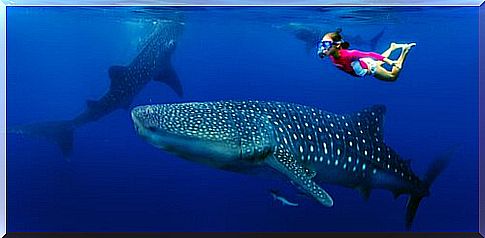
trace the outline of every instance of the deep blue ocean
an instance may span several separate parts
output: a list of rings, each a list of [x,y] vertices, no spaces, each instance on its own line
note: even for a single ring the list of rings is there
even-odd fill
[[[422,200],[414,224],[413,231],[478,231],[478,8],[338,7],[198,7],[176,8],[142,7],[8,7],[7,14],[7,126],[70,119],[84,111],[88,99],[99,99],[109,88],[108,68],[113,65],[127,65],[138,53],[155,20],[167,18],[174,11],[181,12],[185,25],[172,59],[173,65],[184,87],[185,97],[179,98],[167,85],[152,81],[135,97],[132,107],[145,104],[232,99],[244,100],[250,99],[292,102],[316,107],[335,113],[350,113],[375,104],[384,104],[387,108],[384,125],[384,140],[404,158],[412,160],[412,168],[421,177],[435,157],[453,146],[459,146],[448,167],[432,186],[430,196]],[[395,200],[389,191],[374,190],[367,202],[354,190],[332,185],[322,185],[336,201],[332,208],[324,207],[308,197],[301,196],[288,181],[226,172],[181,159],[158,149],[141,139],[135,132],[129,111],[120,109],[96,121],[75,129],[73,154],[66,160],[57,145],[45,139],[12,134],[7,136],[7,169],[8,179],[7,228],[8,232],[27,231],[404,231],[406,194]],[[412,49],[397,82],[388,83],[371,78],[355,78],[335,68],[328,59],[318,59],[315,47],[308,49],[303,41],[298,39],[288,25],[311,26],[330,32],[340,27],[344,36],[359,36],[365,41],[384,31],[373,50],[365,43],[351,42],[351,48],[382,52],[393,42],[416,42],[417,46]],[[269,189],[276,189],[289,200],[300,203],[298,207],[285,206],[271,197]]]

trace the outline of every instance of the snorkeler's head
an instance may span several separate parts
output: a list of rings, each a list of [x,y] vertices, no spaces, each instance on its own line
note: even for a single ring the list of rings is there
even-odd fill
[[[318,55],[322,58],[329,55],[332,54],[337,50],[340,49],[348,49],[350,45],[349,43],[344,41],[342,35],[340,34],[342,30],[339,28],[335,30],[337,31],[327,33],[323,36],[319,45]]]
[[[337,28],[335,31],[326,33],[323,37],[322,39],[324,38],[335,41],[342,41],[343,39],[342,35],[340,34],[342,31],[342,29],[341,28]]]

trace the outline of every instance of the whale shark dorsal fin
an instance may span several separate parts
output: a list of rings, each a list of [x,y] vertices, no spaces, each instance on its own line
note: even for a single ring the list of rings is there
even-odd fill
[[[314,176],[317,174],[308,173],[307,168],[300,164],[289,151],[285,149],[280,147],[275,151],[273,155],[268,157],[265,161],[268,165],[289,178],[291,182],[297,186],[303,191],[318,201],[318,202],[327,207],[333,207],[333,200],[329,194],[312,180],[312,176]]]
[[[179,97],[183,97],[183,88],[178,76],[176,72],[173,68],[170,62],[166,64],[168,65],[164,65],[163,69],[156,73],[154,78],[153,79],[153,80],[161,82],[167,84],[171,89],[175,91],[175,92]]]
[[[355,113],[351,117],[354,124],[354,128],[361,130],[368,135],[372,135],[377,138],[381,142],[383,142],[383,127],[384,115],[386,111],[386,107],[383,105],[376,105],[369,107]]]
[[[109,76],[111,80],[110,85],[110,89],[118,88],[118,85],[120,85],[122,80],[124,79],[127,71],[129,70],[126,68],[128,67],[115,65],[116,66],[111,66],[109,69]]]
[[[385,33],[385,29],[383,29],[368,41],[369,45],[369,49],[372,51],[376,51],[377,49],[377,45],[380,40],[384,34]]]

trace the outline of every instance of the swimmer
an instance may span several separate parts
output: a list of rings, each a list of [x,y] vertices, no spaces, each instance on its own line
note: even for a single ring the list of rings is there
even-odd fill
[[[345,72],[357,77],[362,77],[370,75],[380,80],[387,81],[396,81],[402,69],[405,60],[411,48],[416,45],[416,43],[402,44],[391,43],[390,47],[381,54],[370,52],[365,52],[349,49],[350,44],[344,41],[340,33],[342,29],[338,29],[334,32],[331,32],[324,35],[319,45],[318,54],[321,59],[328,55],[335,66]],[[400,55],[397,60],[392,60],[388,58],[393,51],[398,49],[402,49]],[[383,67],[385,63],[393,67],[390,71]]]

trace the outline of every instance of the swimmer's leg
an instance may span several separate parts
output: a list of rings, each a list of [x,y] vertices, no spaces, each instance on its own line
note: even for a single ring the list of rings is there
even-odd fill
[[[382,53],[381,54],[383,57],[388,58],[390,57],[390,55],[394,50],[405,47],[408,44],[399,44],[392,42],[394,43],[391,43],[389,48],[385,51]],[[381,65],[385,63],[381,61],[382,62],[378,62],[378,65]]]
[[[400,70],[399,69],[395,70],[393,69],[397,68],[395,67],[394,66],[392,71],[389,71],[380,65],[377,65],[377,69],[375,75],[374,73],[374,77],[380,80],[391,82],[397,80]]]
[[[396,64],[394,68],[393,66],[393,72],[395,67],[399,68],[397,69],[400,70],[401,70],[404,62],[411,48],[417,44],[415,43],[409,43],[411,44],[406,44],[406,45],[403,49],[400,56],[399,57],[396,61]]]
[[[398,44],[392,43],[391,43],[390,47],[385,51],[382,53],[380,54],[384,57],[388,58],[393,51],[397,49],[396,45]]]
[[[399,57],[396,61],[396,65],[393,67],[391,71],[389,71],[383,67],[382,68],[382,64],[377,65],[377,69],[375,75],[374,73],[375,78],[385,81],[396,81],[402,68],[402,66],[411,48],[412,47],[416,45],[415,43],[410,43],[412,44],[407,44],[403,49],[400,56]]]
[[[395,50],[401,48],[403,48],[407,46],[407,44],[399,44],[392,42],[394,43],[391,43],[389,48],[381,54],[383,56],[387,58],[389,58],[390,54]]]

